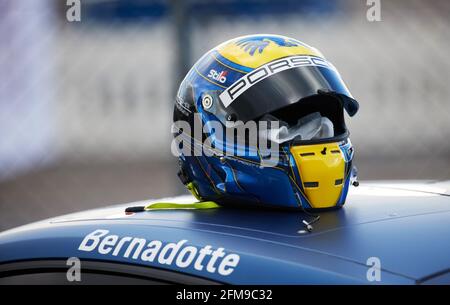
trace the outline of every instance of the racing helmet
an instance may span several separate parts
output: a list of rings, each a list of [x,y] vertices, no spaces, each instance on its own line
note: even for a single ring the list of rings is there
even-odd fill
[[[240,37],[225,42],[209,51],[198,60],[184,78],[177,93],[174,110],[174,115],[172,151],[177,153],[180,167],[178,175],[183,183],[199,200],[214,201],[222,205],[252,205],[300,208],[304,210],[334,208],[344,205],[350,184],[357,184],[356,171],[352,165],[354,152],[344,118],[344,110],[350,117],[357,113],[359,105],[350,93],[337,70],[318,50],[298,40],[278,35],[259,34]]]

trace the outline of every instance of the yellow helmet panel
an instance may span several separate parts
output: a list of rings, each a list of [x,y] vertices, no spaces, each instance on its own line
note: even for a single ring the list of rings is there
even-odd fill
[[[236,38],[228,41],[218,46],[216,49],[223,57],[237,64],[251,68],[256,68],[271,61],[288,56],[297,55],[308,55],[317,56],[323,58],[323,56],[318,50],[299,41],[294,39],[276,35],[250,35]]]

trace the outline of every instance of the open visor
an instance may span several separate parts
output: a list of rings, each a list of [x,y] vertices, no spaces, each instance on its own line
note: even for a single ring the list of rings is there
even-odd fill
[[[319,94],[331,95],[337,98],[350,116],[354,115],[360,106],[352,97],[338,73],[332,65],[322,59],[308,56],[298,56],[293,59],[303,60],[303,65],[297,66],[292,66],[292,58],[288,58],[269,63],[245,75],[221,93],[211,107],[205,110],[212,113],[221,120],[224,124],[228,121],[241,121],[245,122],[257,119],[263,115],[296,103],[302,103],[303,98]]]

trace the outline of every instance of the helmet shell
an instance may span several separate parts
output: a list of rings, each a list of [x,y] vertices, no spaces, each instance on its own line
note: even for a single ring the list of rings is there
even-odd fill
[[[187,122],[189,128],[174,128],[174,137],[191,143],[190,149],[179,154],[181,180],[201,200],[213,200],[221,204],[252,204],[305,209],[338,207],[344,204],[352,175],[353,150],[344,122],[342,108],[352,115],[358,110],[358,104],[352,97],[336,69],[318,50],[298,40],[284,36],[259,34],[234,38],[210,50],[195,63],[182,82],[177,94],[174,111],[174,122]],[[334,190],[335,196],[331,199],[319,193],[325,194],[325,189],[308,190],[308,181],[302,181],[305,176],[313,176],[317,166],[312,166],[307,175],[301,172],[301,161],[292,148],[293,142],[281,145],[277,157],[277,163],[265,167],[260,151],[256,154],[241,156],[225,154],[221,151],[215,151],[213,145],[205,148],[205,139],[212,139],[219,142],[211,127],[212,123],[225,125],[229,121],[235,121],[241,117],[259,119],[261,115],[294,107],[316,103],[315,99],[323,101],[332,101],[336,106],[327,112],[340,119],[341,130],[339,136],[322,142],[331,143],[339,150],[339,166],[332,170],[342,172],[336,181],[341,180],[338,191]],[[299,79],[292,78],[297,83],[307,82],[311,75],[318,75],[318,79],[326,79],[319,86],[331,86],[324,89],[308,86],[305,90],[275,98],[270,96],[272,91],[263,91],[267,88],[279,86],[281,80],[275,78],[283,73],[287,80],[287,73],[292,73],[299,70],[295,77],[304,77]],[[266,68],[268,76],[254,84],[248,81],[253,88],[245,90],[227,106],[223,98],[229,89]],[[267,109],[255,104],[266,96],[271,97],[267,102]],[[239,108],[239,104],[248,105],[253,103],[254,113]],[[270,65],[286,65],[286,69],[273,72]],[[246,101],[242,101],[252,90],[261,95],[253,100],[251,94]],[[317,143],[300,143],[293,146],[317,145]],[[308,63],[298,67],[293,65],[303,60]],[[224,141],[223,145],[230,146],[235,150],[236,143],[229,144]],[[327,176],[327,167],[322,167],[322,176]],[[302,113],[302,108],[296,108],[295,112]],[[320,160],[309,164],[320,164]],[[273,105],[272,101],[283,103]],[[194,134],[200,129],[200,136]],[[250,151],[252,147],[243,147]],[[314,79],[312,83],[320,83]],[[270,83],[273,78],[275,83]]]

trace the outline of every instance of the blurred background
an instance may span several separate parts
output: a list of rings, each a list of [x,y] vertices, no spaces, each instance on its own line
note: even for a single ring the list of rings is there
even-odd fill
[[[287,35],[319,48],[338,69],[361,106],[359,114],[347,121],[357,153],[356,158],[360,179],[450,179],[450,59],[450,1],[403,0],[393,1],[381,0],[381,21],[369,22],[367,18],[367,0],[306,0],[302,1],[278,0],[189,0],[85,0],[67,2],[80,3],[81,21],[70,22],[66,0],[0,0],[0,230],[64,213],[130,201],[181,194],[185,192],[176,175],[176,160],[170,153],[172,110],[176,88],[189,67],[205,52],[221,42],[240,35],[263,33]]]

